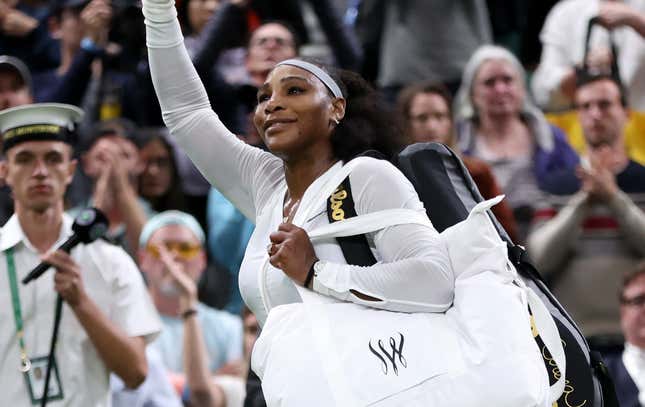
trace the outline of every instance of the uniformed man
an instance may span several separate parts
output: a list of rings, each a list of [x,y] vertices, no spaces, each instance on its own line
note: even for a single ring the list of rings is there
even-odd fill
[[[63,313],[47,397],[49,406],[110,406],[109,373],[114,371],[128,387],[134,388],[144,381],[147,373],[145,345],[159,333],[160,322],[135,263],[122,249],[101,240],[74,248],[70,254],[55,249],[71,235],[72,219],[63,212],[63,195],[73,176],[76,164],[72,157],[72,146],[75,124],[81,119],[82,111],[74,106],[55,104],[33,104],[0,111],[0,128],[4,158],[0,165],[0,173],[12,190],[15,212],[0,231],[0,351],[0,391],[4,405],[13,406],[41,405],[57,294],[64,300]],[[54,268],[26,286],[19,283],[40,261],[47,261]]]

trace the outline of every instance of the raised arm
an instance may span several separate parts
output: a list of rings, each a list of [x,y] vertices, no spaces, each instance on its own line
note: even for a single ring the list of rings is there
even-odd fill
[[[244,5],[231,2],[227,2],[213,14],[203,30],[203,33],[199,36],[197,45],[194,48],[193,62],[199,74],[201,75],[210,71],[216,63],[218,58],[225,49],[239,43],[243,42],[241,38],[235,38],[232,34],[238,32],[245,22],[244,17]]]
[[[169,0],[146,0],[143,4],[143,11],[145,18],[149,61],[152,79],[161,107],[164,120],[174,138],[209,181],[215,186],[248,218],[255,219],[256,213],[256,202],[262,202],[283,175],[282,162],[271,154],[247,145],[241,141],[226,128],[212,110],[205,90],[183,44],[183,39],[173,3]]]

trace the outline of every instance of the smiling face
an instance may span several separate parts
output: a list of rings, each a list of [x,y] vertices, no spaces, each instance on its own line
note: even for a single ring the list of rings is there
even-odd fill
[[[510,61],[499,59],[491,59],[482,63],[477,72],[473,81],[472,90],[472,101],[479,115],[484,116],[494,116],[501,115],[518,114],[521,110],[525,95],[525,91],[524,86],[517,71]]]
[[[345,103],[344,99],[332,97],[324,84],[316,77],[310,73],[300,68],[287,65],[282,65],[273,70],[262,87],[258,90],[258,103],[254,116],[254,123],[263,141],[270,151],[284,159],[293,158],[306,151],[316,152],[327,158],[331,153],[330,135],[335,125],[334,120],[340,120],[344,115]]]
[[[6,154],[6,159],[0,166],[0,171],[11,189],[17,207],[38,212],[42,212],[62,202],[65,191],[72,179],[76,165],[75,161],[71,159],[71,148],[65,143],[58,141],[27,141],[16,145],[8,150]]]

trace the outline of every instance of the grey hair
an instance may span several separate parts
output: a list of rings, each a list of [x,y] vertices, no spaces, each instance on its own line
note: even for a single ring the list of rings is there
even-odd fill
[[[507,49],[499,46],[491,45],[483,45],[476,50],[467,63],[463,71],[461,85],[456,95],[453,108],[455,117],[455,123],[472,120],[477,116],[477,112],[472,100],[472,92],[474,79],[483,63],[492,60],[502,60],[510,63],[516,71],[520,81],[525,90],[525,95],[520,113],[535,120],[538,130],[538,136],[549,134],[550,130],[543,113],[532,101],[526,83],[526,72],[518,59]],[[553,143],[548,140],[538,140],[538,142],[543,141],[547,150],[551,148]]]

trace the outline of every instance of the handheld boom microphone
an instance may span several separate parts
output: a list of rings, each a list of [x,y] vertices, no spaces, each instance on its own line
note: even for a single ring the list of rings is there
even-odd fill
[[[73,234],[56,250],[62,250],[69,253],[73,247],[80,243],[88,244],[101,237],[105,234],[108,229],[108,221],[105,215],[97,208],[87,208],[82,210],[75,220],[72,226]],[[36,279],[51,267],[50,263],[42,262],[32,270],[22,281],[24,285],[31,281]]]

